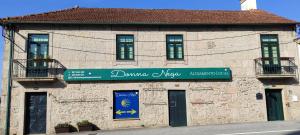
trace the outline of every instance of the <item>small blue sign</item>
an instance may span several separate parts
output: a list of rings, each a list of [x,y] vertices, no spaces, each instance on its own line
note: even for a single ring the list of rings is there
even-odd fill
[[[115,92],[114,93],[114,119],[132,119],[139,118],[139,92],[137,91],[117,91]]]

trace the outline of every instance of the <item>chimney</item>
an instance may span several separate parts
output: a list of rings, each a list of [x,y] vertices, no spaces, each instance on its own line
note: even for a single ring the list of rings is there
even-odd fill
[[[248,10],[257,9],[257,4],[256,0],[240,0],[241,6],[241,10]]]

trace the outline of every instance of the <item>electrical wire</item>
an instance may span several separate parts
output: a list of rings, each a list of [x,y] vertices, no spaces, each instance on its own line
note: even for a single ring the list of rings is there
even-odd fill
[[[241,50],[230,51],[226,52],[218,53],[209,53],[205,54],[193,55],[184,55],[187,56],[193,56],[191,57],[200,56],[210,55],[219,54],[224,54],[235,53],[254,50],[260,49],[260,47],[256,47],[258,48],[253,48]],[[82,50],[69,48],[60,47],[52,46],[54,48],[58,48],[66,50],[76,51],[80,52],[91,53],[98,54],[107,55],[111,55],[115,56],[117,54],[113,53],[105,53],[93,51]],[[138,54],[134,56],[145,57],[165,57],[168,55],[141,55]]]
[[[212,53],[203,54],[193,55],[188,55],[188,54],[184,56],[193,56],[191,57],[200,56],[210,55],[225,54],[235,53],[249,51],[260,49],[262,48],[260,47],[255,47],[257,48],[252,48],[240,50],[228,51],[228,52]],[[66,50],[75,51],[79,52],[92,53],[96,54],[109,55],[117,55],[114,53],[109,53],[101,52],[93,51],[83,50],[71,48],[60,47],[56,46],[52,46],[50,47]],[[138,54],[134,56],[149,57],[166,57],[166,55],[141,55]],[[286,44],[293,43],[293,41],[289,42],[281,43],[279,44]]]
[[[217,40],[228,39],[244,37],[248,36],[264,34],[271,32],[273,31],[265,31],[263,32],[259,32],[247,34],[235,36],[231,36],[215,38],[202,39],[196,40],[182,40],[185,41],[198,41]],[[99,40],[110,41],[114,41],[117,39],[108,39],[99,37],[83,36],[71,34],[60,33],[58,32],[53,32],[41,30],[35,30],[37,31],[46,33],[51,34],[53,34],[67,36],[81,38],[85,38]],[[137,41],[134,42],[167,42],[165,41],[144,41],[137,40]]]
[[[71,34],[67,34],[56,32],[52,32],[41,30],[35,30],[37,31],[46,33],[51,34],[61,35],[73,37],[85,38],[97,40],[114,41],[117,39],[109,39],[97,37],[83,36],[75,35]],[[227,39],[238,38],[248,36],[256,35],[261,34],[265,34],[271,31],[265,31],[263,32],[259,32],[247,34],[235,36],[231,36],[215,38],[208,39],[192,40],[183,40],[186,41],[203,41],[210,40],[208,41],[217,40]],[[80,52],[89,53],[99,54],[108,55],[117,55],[114,53],[101,52],[95,51],[83,50],[79,49],[62,47],[56,46],[50,46],[50,47],[67,50]],[[256,50],[256,49],[260,49],[260,47],[255,47],[257,48],[251,48],[247,49],[230,51],[226,52],[214,53],[210,53],[194,55],[184,55],[187,56],[201,56],[210,55],[225,54],[236,53],[240,52]],[[166,57],[166,55],[142,55],[138,54],[134,56],[149,57]],[[134,41],[137,42],[167,42],[165,41]],[[287,44],[292,43],[295,41],[290,41],[292,42],[280,43],[281,44]],[[210,50],[208,49],[202,49],[205,50]],[[218,49],[220,49],[219,47]]]

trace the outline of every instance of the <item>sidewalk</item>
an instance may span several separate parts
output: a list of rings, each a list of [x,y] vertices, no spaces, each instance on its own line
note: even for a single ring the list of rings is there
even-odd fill
[[[61,135],[300,135],[300,121],[277,121],[275,122],[250,123],[242,124],[235,124],[215,125],[203,126],[181,127],[176,127],[154,128],[149,128],[129,129],[116,130],[106,131],[81,132],[80,133],[58,134]]]

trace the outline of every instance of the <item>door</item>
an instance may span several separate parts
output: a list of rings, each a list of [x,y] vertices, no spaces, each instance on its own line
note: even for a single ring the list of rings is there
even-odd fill
[[[48,73],[48,64],[46,60],[44,60],[48,58],[48,42],[49,36],[47,35],[36,34],[34,35],[29,35],[28,48],[27,59],[27,77],[47,77]]]
[[[47,94],[45,93],[27,93],[26,95],[26,99],[25,118],[25,133],[28,134],[39,134],[46,133],[46,121],[47,103]]]
[[[279,48],[278,37],[277,35],[261,35],[262,54],[263,70],[265,74],[280,74],[281,72],[280,54]]]
[[[185,91],[169,91],[168,95],[169,99],[169,125],[173,127],[180,126],[185,126],[187,125],[186,112],[186,102]]]
[[[266,101],[267,111],[268,121],[271,121],[284,120],[283,108],[282,99],[281,90],[268,89],[270,90],[266,90]]]

